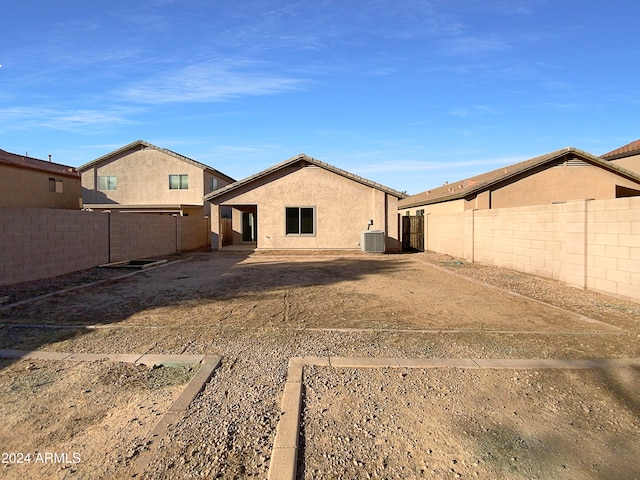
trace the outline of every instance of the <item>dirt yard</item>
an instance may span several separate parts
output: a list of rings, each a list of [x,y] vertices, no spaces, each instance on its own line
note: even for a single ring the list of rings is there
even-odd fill
[[[640,358],[640,305],[529,276],[428,253],[411,255],[291,255],[196,253],[125,278],[114,278],[127,272],[93,270],[64,278],[0,288],[0,296],[13,302],[81,283],[105,279],[104,283],[63,293],[0,311],[0,348],[86,353],[222,354],[222,363],[201,395],[192,403],[187,415],[172,427],[150,461],[135,478],[266,478],[289,357],[299,356],[475,358]],[[371,370],[310,367],[305,373],[299,478],[639,478],[640,474],[640,370],[633,368],[593,370],[471,370],[448,368],[428,370]],[[2,453],[66,452],[68,463],[16,463],[8,454],[1,468],[8,478],[128,478],[145,438],[194,372],[172,366],[155,369],[115,363],[7,360],[0,362],[0,416],[5,427],[0,432]]]

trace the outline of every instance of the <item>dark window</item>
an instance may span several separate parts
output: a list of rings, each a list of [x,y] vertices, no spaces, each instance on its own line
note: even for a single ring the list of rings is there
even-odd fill
[[[58,180],[54,178],[49,177],[48,183],[49,185],[49,190],[50,192],[59,193],[63,193],[63,182],[62,180]]]
[[[315,234],[315,207],[286,207],[286,235],[311,235]]]

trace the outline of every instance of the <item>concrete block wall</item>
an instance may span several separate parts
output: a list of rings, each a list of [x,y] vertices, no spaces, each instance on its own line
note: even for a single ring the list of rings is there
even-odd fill
[[[579,287],[592,289],[614,294],[640,302],[640,197],[631,197],[611,200],[583,201],[522,207],[473,211],[463,214],[429,215],[426,223],[425,242],[427,249],[467,259],[557,280]]]
[[[111,252],[110,261],[115,262],[148,257],[156,255],[165,255],[174,254],[178,251],[177,228],[178,216],[172,216],[124,213],[110,213],[110,246]]]
[[[586,287],[592,289],[615,293],[622,296],[640,300],[640,197],[631,197],[619,199],[594,201],[589,202],[587,216],[586,246],[587,254]]]
[[[210,245],[210,237],[211,231],[210,222],[208,217],[192,216],[183,216],[181,217],[176,217],[178,220],[178,242],[177,251],[184,251],[192,250]]]
[[[108,215],[97,212],[84,212],[71,210],[24,208],[0,208],[0,285],[40,279],[68,273],[92,267],[108,260],[108,239],[106,234],[108,226]]]
[[[464,229],[465,221],[465,212],[441,215],[431,214],[426,216],[425,223],[425,249],[449,254],[456,257],[467,258],[465,254],[465,233]]]
[[[209,245],[209,226],[207,218],[183,217],[121,213],[87,212],[73,210],[26,208],[0,208],[0,286],[51,277],[89,268],[105,263],[172,254],[181,251],[203,247]]]

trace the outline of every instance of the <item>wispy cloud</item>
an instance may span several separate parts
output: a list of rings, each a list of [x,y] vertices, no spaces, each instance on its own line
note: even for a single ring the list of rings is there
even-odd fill
[[[241,96],[274,94],[301,88],[304,80],[265,72],[261,69],[262,65],[257,62],[246,62],[228,61],[219,63],[203,63],[184,67],[172,72],[164,73],[153,79],[139,81],[123,89],[119,94],[128,100],[139,103],[156,104],[195,102],[213,102],[222,101]]]
[[[135,110],[117,108],[93,109],[49,106],[45,107],[39,106],[29,106],[0,109],[0,127],[6,130],[13,129],[27,129],[35,127],[41,127],[55,130],[72,131],[80,131],[84,133],[93,128],[113,127],[119,125],[132,123],[131,116]]]

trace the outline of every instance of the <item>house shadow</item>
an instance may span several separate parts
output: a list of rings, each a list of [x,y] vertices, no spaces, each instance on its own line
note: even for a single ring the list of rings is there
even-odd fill
[[[543,414],[535,415],[528,422],[506,421],[510,417],[499,411],[493,420],[487,418],[466,423],[462,422],[455,428],[456,434],[466,441],[473,440],[469,447],[473,454],[492,470],[496,478],[598,478],[617,479],[640,478],[640,448],[637,442],[637,424],[640,419],[640,400],[638,385],[640,378],[640,368],[635,366],[622,368],[604,368],[574,372],[560,370],[550,389]],[[534,396],[528,398],[532,409],[540,409]],[[478,422],[483,422],[484,428],[478,428]]]
[[[62,293],[14,307],[0,312],[1,349],[24,350],[45,350],[51,345],[95,332],[96,327],[139,325],[141,319],[160,314],[162,326],[180,326],[179,320],[174,324],[171,316],[178,317],[192,325],[202,321],[198,312],[206,312],[208,325],[213,325],[237,306],[227,307],[236,299],[250,299],[246,307],[248,315],[261,312],[265,314],[282,306],[283,292],[289,289],[305,289],[358,280],[372,274],[389,273],[402,269],[405,262],[396,258],[392,261],[385,255],[367,255],[322,257],[313,255],[305,256],[284,256],[252,255],[250,251],[198,252],[188,260],[170,263],[123,278],[106,281],[98,285]],[[331,299],[327,297],[326,308],[331,309]],[[241,317],[245,313],[241,310],[234,314]],[[316,299],[322,290],[316,289]],[[154,326],[152,322],[141,326]],[[126,325],[133,316],[135,320]]]

